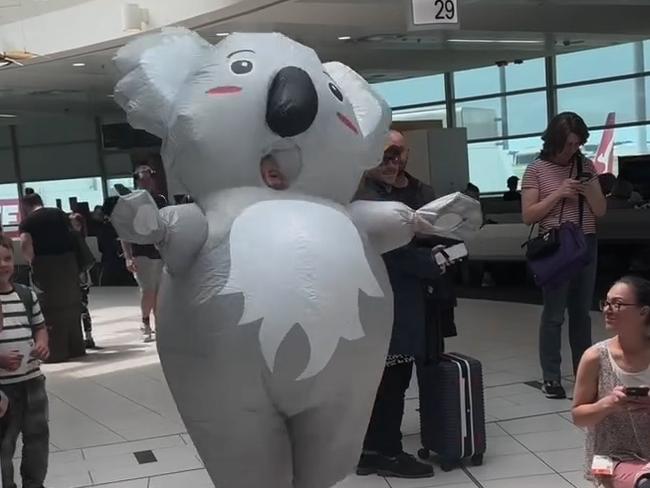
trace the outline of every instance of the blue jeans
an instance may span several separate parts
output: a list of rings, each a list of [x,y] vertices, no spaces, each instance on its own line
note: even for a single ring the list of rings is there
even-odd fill
[[[574,374],[577,373],[578,365],[583,354],[592,344],[590,311],[595,287],[597,264],[597,240],[595,235],[587,235],[586,239],[591,259],[588,265],[584,268],[569,281],[559,287],[543,289],[543,297],[544,305],[539,334],[539,352],[544,381],[561,381],[561,350],[562,326],[565,320],[565,313],[568,309],[569,321],[569,336],[572,355]]]

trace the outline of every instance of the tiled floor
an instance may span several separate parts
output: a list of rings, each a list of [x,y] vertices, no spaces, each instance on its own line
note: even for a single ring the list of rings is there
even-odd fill
[[[96,340],[104,349],[89,354],[83,361],[45,367],[51,408],[51,452],[47,488],[71,488],[93,486],[112,488],[213,488],[212,484],[184,428],[166,384],[156,355],[155,344],[141,344],[138,323],[137,292],[133,289],[94,289],[91,298]],[[439,487],[462,488],[550,488],[591,487],[581,476],[583,433],[569,422],[570,401],[547,400],[534,388],[524,383],[539,379],[536,346],[539,308],[527,305],[463,300],[457,311],[459,337],[449,341],[447,349],[465,352],[482,360],[485,374],[488,429],[488,449],[483,466],[460,469],[446,473],[437,468],[435,478],[415,481],[370,477],[364,478],[350,477],[337,488],[420,488]],[[419,447],[417,391],[414,386],[409,390],[404,426],[406,450],[415,453]],[[594,338],[603,338],[601,318],[594,315]],[[565,374],[570,375],[569,361],[565,361]],[[563,357],[570,358],[566,349]]]

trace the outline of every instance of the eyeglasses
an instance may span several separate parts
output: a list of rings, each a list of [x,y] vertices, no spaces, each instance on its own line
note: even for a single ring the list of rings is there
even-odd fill
[[[640,305],[620,302],[615,302],[613,303],[606,300],[600,300],[599,304],[601,309],[599,310],[604,311],[608,308],[615,312],[620,312],[622,307],[635,307]]]

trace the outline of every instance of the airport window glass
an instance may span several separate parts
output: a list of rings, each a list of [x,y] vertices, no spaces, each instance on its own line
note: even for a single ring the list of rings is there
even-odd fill
[[[498,192],[505,191],[507,178],[514,175],[521,179],[528,164],[537,158],[542,144],[540,137],[526,138],[476,143],[469,143],[468,148],[470,181],[479,187],[482,193]]]
[[[618,158],[622,156],[630,156],[650,153],[650,125],[643,125],[634,127],[616,128],[606,130],[590,131],[590,139],[583,149],[586,156],[594,161],[601,171],[618,174]],[[613,139],[613,145],[611,145],[611,159],[609,143]]]
[[[432,105],[413,109],[397,110],[393,111],[393,121],[430,121],[434,120],[442,122],[442,127],[447,127],[447,113],[445,105]]]
[[[545,87],[545,66],[544,57],[525,61],[521,64],[510,64],[503,68],[494,66],[457,72],[454,76],[455,98],[462,98],[494,94],[526,89],[541,88]],[[505,70],[505,79],[501,79],[500,69]]]
[[[461,98],[493,94],[501,92],[499,72],[498,67],[494,66],[461,71],[454,73],[454,82],[455,98]]]
[[[0,184],[0,212],[1,218],[0,223],[2,226],[3,230],[11,230],[16,228],[19,223],[19,203],[18,186],[14,183],[7,183],[5,184]]]
[[[431,76],[419,77],[395,81],[375,83],[373,86],[387,101],[391,107],[396,107],[420,104],[440,101],[445,99],[444,75],[435,75]]]
[[[101,177],[89,177],[87,178],[81,178],[60,180],[28,182],[23,186],[32,188],[41,196],[45,205],[52,207],[56,206],[56,200],[60,198],[63,210],[69,213],[70,209],[69,198],[76,197],[79,202],[87,202],[91,209],[97,205],[101,205],[104,199],[103,194]]]
[[[518,95],[456,103],[456,126],[461,127],[466,127],[468,132],[468,140],[514,136],[523,134],[540,133],[545,129],[547,122],[547,101],[545,92],[536,92]]]
[[[643,103],[644,97],[648,95],[647,84],[644,79],[631,79],[619,81],[568,88],[558,90],[558,108],[559,112],[568,111],[573,111],[581,115],[589,126],[604,126],[609,113],[614,113],[616,124],[644,121],[649,117],[645,114],[648,105]]]
[[[126,187],[131,190],[135,188],[133,176],[124,176],[122,177],[117,177],[108,179],[107,182],[108,192],[109,196],[118,196],[118,194],[114,187],[116,184],[120,184]]]
[[[639,66],[635,66],[635,43],[624,44],[566,54],[557,56],[557,80],[558,84],[568,83],[615,76],[631,74],[640,71]]]
[[[644,59],[644,71],[650,71],[650,40],[647,40],[643,42]]]

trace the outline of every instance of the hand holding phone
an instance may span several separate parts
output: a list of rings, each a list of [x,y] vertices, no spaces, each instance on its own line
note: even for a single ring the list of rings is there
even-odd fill
[[[646,386],[640,387],[624,387],[624,392],[627,397],[640,398],[648,397],[648,395],[650,392],[650,387]]]
[[[589,183],[595,177],[591,173],[587,173],[583,172],[579,174],[578,174],[577,178],[580,183],[583,184]]]

